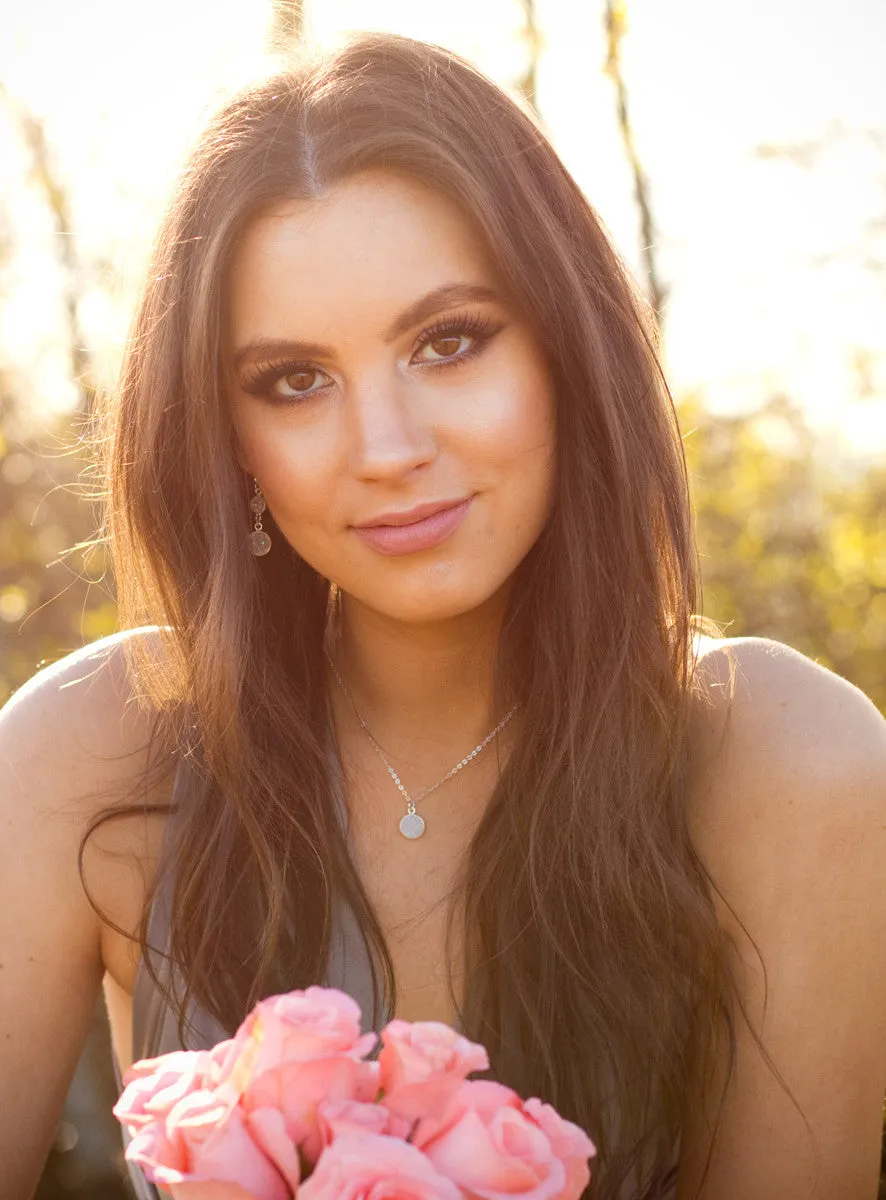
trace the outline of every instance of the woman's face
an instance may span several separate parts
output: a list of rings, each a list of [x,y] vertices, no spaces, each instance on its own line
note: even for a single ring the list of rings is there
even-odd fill
[[[536,541],[550,513],[554,467],[553,393],[546,361],[529,328],[507,302],[474,230],[451,203],[414,180],[386,172],[364,172],[330,189],[321,199],[288,203],[254,222],[240,241],[232,264],[229,297],[234,368],[233,415],[243,466],[256,477],[279,529],[302,558],[358,602],[396,619],[413,622],[433,621],[469,612],[497,594]],[[244,553],[247,548],[248,515],[244,510]]]

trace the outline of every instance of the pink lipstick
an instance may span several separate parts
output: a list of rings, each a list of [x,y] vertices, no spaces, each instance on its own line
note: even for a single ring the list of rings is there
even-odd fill
[[[468,497],[464,500],[451,502],[431,502],[401,513],[394,512],[384,514],[369,523],[353,526],[354,531],[370,547],[385,555],[396,556],[430,549],[440,544],[454,534],[466,516],[474,497]]]

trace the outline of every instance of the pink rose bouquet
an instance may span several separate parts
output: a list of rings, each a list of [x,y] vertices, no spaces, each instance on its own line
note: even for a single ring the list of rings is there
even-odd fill
[[[360,1010],[355,1001],[337,989],[312,987],[260,1001],[232,1038],[207,1051],[177,1052],[137,1063],[124,1075],[125,1089],[113,1112],[132,1136],[125,1156],[177,1200],[448,1200],[578,1200],[589,1181],[594,1146],[584,1132],[537,1098],[522,1100],[513,1090],[489,1080],[468,1080],[468,1075],[489,1068],[487,1051],[442,1023],[391,1021],[382,1032],[378,1060],[366,1060],[377,1044],[376,1033],[361,1035]]]

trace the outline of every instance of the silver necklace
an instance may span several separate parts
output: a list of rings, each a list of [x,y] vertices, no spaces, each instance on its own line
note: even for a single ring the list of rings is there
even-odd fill
[[[423,800],[463,769],[481,753],[514,716],[519,705],[515,705],[499,723],[471,752],[435,783],[421,791],[416,797],[411,797],[395,769],[388,760],[382,748],[370,731],[359,713],[352,697],[329,652],[325,650],[327,660],[346,699],[357,720],[394,783],[406,801],[407,811],[398,824],[402,835],[411,840],[421,837],[425,831],[425,821],[416,811],[416,804]]]

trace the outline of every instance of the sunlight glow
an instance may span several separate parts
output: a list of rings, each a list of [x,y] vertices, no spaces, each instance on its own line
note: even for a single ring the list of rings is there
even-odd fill
[[[813,15],[801,0],[749,0],[738,9],[692,0],[632,0],[624,64],[638,151],[651,183],[660,271],[671,291],[664,318],[667,369],[674,393],[697,390],[719,409],[755,406],[774,390],[796,396],[816,424],[834,431],[835,444],[866,455],[886,451],[886,236],[883,221],[886,204],[886,90],[873,48],[883,42],[886,9],[858,0]],[[2,266],[1,344],[4,359],[36,381],[35,413],[71,403],[65,355],[57,349],[63,329],[63,285],[43,195],[33,179],[8,106],[15,101],[43,121],[57,171],[69,193],[82,270],[80,320],[89,346],[110,376],[125,333],[129,304],[163,204],[189,143],[219,98],[266,68],[270,4],[256,0],[157,0],[147,8],[94,0],[88,6],[37,0],[5,12],[0,76],[6,99],[0,102],[0,203],[16,239]],[[539,101],[546,128],[627,261],[641,273],[633,184],[619,137],[612,84],[603,73],[602,5],[561,0],[536,0],[544,47],[538,74]],[[439,42],[464,55],[509,87],[528,62],[519,0],[451,0],[443,6],[386,0],[316,0],[308,5],[308,33],[325,44],[365,24]],[[759,149],[801,142],[794,161]]]

